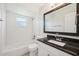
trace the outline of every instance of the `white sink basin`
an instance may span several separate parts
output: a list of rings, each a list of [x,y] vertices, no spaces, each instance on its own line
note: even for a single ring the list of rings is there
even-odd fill
[[[48,42],[58,45],[63,47],[63,46],[67,44],[63,42],[59,42],[54,40],[48,40]]]

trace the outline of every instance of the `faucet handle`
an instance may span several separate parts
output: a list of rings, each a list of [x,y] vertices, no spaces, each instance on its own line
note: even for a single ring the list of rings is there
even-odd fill
[[[62,41],[63,38],[61,37],[56,37],[56,40],[61,41]]]

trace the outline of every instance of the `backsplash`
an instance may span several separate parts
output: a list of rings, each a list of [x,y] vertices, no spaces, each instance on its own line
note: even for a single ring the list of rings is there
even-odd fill
[[[74,43],[79,44],[79,40],[77,39],[64,37],[59,37],[57,38],[61,38],[62,41],[70,42]],[[48,40],[49,39],[53,39],[56,40],[56,37],[55,36],[47,35]]]

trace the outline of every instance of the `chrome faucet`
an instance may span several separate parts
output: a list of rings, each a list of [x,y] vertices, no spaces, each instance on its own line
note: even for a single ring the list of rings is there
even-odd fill
[[[57,36],[56,37],[57,42],[58,41],[62,41],[62,38]]]

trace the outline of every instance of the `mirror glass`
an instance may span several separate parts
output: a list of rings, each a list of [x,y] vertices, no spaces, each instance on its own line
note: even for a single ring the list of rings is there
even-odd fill
[[[76,5],[77,4],[73,3],[71,4],[70,4],[57,10],[51,12],[45,15],[45,31],[54,32],[63,32],[72,33],[76,33],[76,22],[77,24],[76,19]]]

